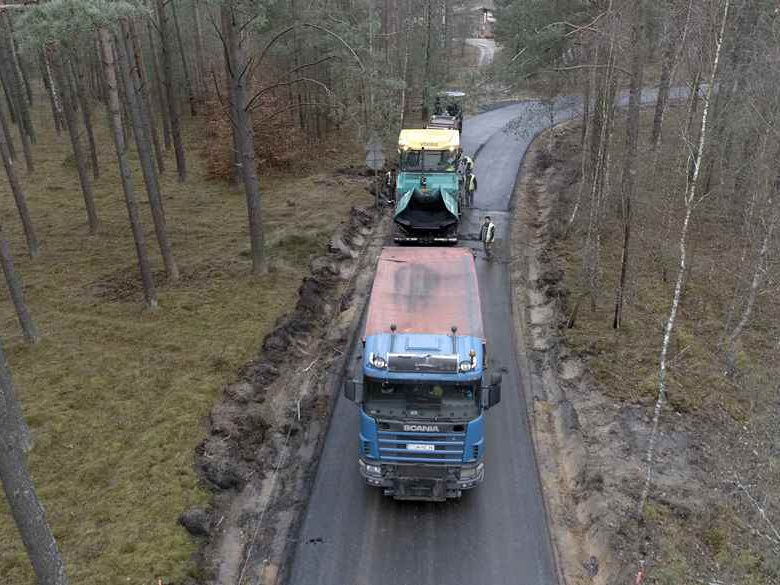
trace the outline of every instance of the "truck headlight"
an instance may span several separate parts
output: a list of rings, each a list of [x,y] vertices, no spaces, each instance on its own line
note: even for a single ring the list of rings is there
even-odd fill
[[[462,468],[460,472],[460,480],[470,480],[476,478],[482,472],[483,466],[482,462],[474,467]]]
[[[473,479],[476,475],[477,467],[473,467],[471,468],[465,468],[461,469],[460,477],[462,480]]]
[[[387,367],[387,363],[385,359],[377,355],[372,353],[370,361],[372,366],[379,369],[383,369]]]
[[[382,473],[381,470],[381,466],[377,465],[366,464],[366,474],[368,475],[372,475],[381,477]]]
[[[460,371],[462,372],[466,372],[470,371],[474,369],[474,365],[471,361],[465,360],[460,362],[459,367]]]

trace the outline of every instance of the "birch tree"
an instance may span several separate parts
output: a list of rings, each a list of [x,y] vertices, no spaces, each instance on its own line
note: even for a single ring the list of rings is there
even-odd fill
[[[708,117],[715,89],[719,62],[724,41],[725,32],[729,14],[731,0],[723,0],[721,22],[715,40],[715,48],[712,60],[708,86],[703,101],[701,124],[697,146],[690,153],[686,153],[691,162],[691,171],[687,176],[686,190],[683,194],[684,214],[678,243],[679,249],[679,262],[677,276],[669,313],[665,327],[659,362],[658,391],[655,405],[647,451],[645,457],[645,477],[642,491],[638,503],[637,513],[639,518],[644,518],[645,505],[651,488],[656,447],[660,419],[667,393],[668,357],[671,340],[679,308],[685,274],[687,269],[687,238],[692,215],[695,208],[702,200],[697,191],[702,162],[707,144]]]

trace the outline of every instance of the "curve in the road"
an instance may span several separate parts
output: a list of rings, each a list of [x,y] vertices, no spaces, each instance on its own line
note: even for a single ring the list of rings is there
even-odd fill
[[[339,397],[322,456],[310,503],[304,519],[289,579],[292,585],[437,585],[450,582],[539,585],[553,585],[557,580],[537,468],[527,422],[525,396],[518,368],[511,314],[509,271],[505,262],[488,263],[478,251],[477,265],[482,297],[482,309],[492,361],[505,369],[503,402],[486,416],[486,482],[460,500],[439,504],[397,502],[384,497],[379,490],[367,488],[357,470],[358,414],[354,405]],[[463,232],[476,233],[483,214],[488,211],[496,224],[505,252],[508,248],[510,203],[522,158],[533,138],[549,124],[548,109],[536,102],[524,102],[480,115],[464,123],[463,143],[465,152],[480,152],[475,164],[480,183],[476,209],[466,214]],[[555,107],[573,117],[572,102],[562,102]]]
[[[357,470],[358,414],[355,406],[339,396],[317,474],[313,491],[301,529],[289,581],[293,585],[438,585],[452,582],[497,585],[552,585],[558,581],[532,442],[528,428],[525,396],[519,375],[510,304],[511,289],[507,264],[510,230],[509,210],[521,163],[532,140],[546,128],[580,115],[581,101],[576,98],[561,98],[546,102],[528,100],[484,113],[464,121],[462,141],[465,153],[474,155],[476,172],[480,182],[475,208],[464,215],[462,234],[477,234],[483,215],[490,214],[497,226],[499,262],[488,263],[478,250],[477,264],[482,300],[482,311],[492,360],[505,369],[503,402],[486,415],[486,482],[460,500],[439,504],[396,502],[384,497],[379,490],[366,487]],[[642,104],[653,104],[657,91],[643,90]],[[674,88],[669,99],[678,100],[687,97],[688,89]],[[619,107],[627,103],[627,93],[617,98]]]

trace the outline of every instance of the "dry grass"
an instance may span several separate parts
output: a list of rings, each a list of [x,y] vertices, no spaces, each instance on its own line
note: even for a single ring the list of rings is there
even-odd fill
[[[261,177],[267,246],[272,272],[264,278],[249,275],[246,209],[242,191],[226,184],[205,182],[204,162],[194,155],[199,132],[195,126],[189,127],[190,177],[186,184],[177,184],[172,152],[162,184],[173,250],[183,274],[182,283],[159,288],[160,310],[142,311],[134,250],[112,145],[105,127],[98,130],[103,175],[94,187],[101,227],[98,236],[88,237],[83,202],[75,169],[64,162],[70,150],[66,136],[56,137],[46,111],[37,111],[39,142],[34,148],[37,172],[22,179],[42,247],[37,261],[28,260],[7,183],[0,181],[0,205],[30,309],[44,339],[36,348],[24,344],[8,298],[0,306],[3,336],[16,386],[36,442],[30,458],[32,473],[74,584],[143,584],[180,582],[189,569],[193,543],[175,521],[180,512],[207,499],[193,468],[193,449],[204,434],[204,417],[222,387],[253,354],[278,317],[293,307],[298,287],[312,256],[322,250],[336,225],[347,217],[350,206],[371,204],[361,181],[332,175],[329,169],[345,161],[319,160],[320,172],[298,177]],[[11,517],[0,500],[0,582],[21,585],[34,581]],[[146,204],[141,207],[148,246],[156,271],[163,271]],[[144,201],[141,176],[135,173],[138,202]]]

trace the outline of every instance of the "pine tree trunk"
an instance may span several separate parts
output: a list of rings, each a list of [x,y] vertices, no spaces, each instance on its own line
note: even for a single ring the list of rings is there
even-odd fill
[[[19,55],[19,49],[18,42],[13,30],[13,23],[8,12],[6,12],[5,15],[7,20],[8,28],[12,42],[11,47],[13,54],[13,58],[24,85],[28,105],[32,105],[33,101],[33,94],[26,68],[25,68],[24,63]]]
[[[182,64],[182,70],[190,107],[190,112],[192,117],[197,116],[197,102],[192,84],[184,47],[177,13],[175,0],[167,0],[170,3],[176,37]]]
[[[2,132],[2,138],[8,150],[8,155],[11,160],[16,160],[16,153],[9,123],[5,115],[4,108],[0,100],[0,132]]]
[[[30,112],[29,103],[24,88],[24,83],[21,75],[18,61],[14,46],[8,14],[7,13],[0,15],[3,21],[0,37],[5,37],[2,41],[3,45],[2,58],[7,62],[6,73],[6,81],[9,85],[9,89],[16,106],[18,117],[22,122],[25,131],[33,145],[36,141],[36,136]]]
[[[164,146],[167,151],[171,146],[171,137],[169,117],[169,110],[166,99],[164,86],[161,75],[161,67],[151,22],[147,22],[147,31],[150,47],[150,53],[152,57],[152,69],[154,80],[155,91],[160,111],[162,121]]]
[[[39,53],[39,60],[41,71],[42,79],[49,98],[53,118],[56,132],[60,136],[62,128],[61,121],[54,94],[53,82],[50,76],[43,52]]]
[[[133,127],[133,132],[149,201],[156,234],[168,277],[172,281],[179,280],[179,275],[168,238],[155,163],[153,158],[148,117],[143,110],[143,101],[141,93],[141,81],[136,71],[131,69],[129,56],[132,45],[129,28],[126,22],[121,23],[121,36],[116,37],[115,42],[116,52],[119,59],[119,67],[125,86],[128,90],[126,97]]]
[[[5,277],[8,289],[21,327],[25,337],[30,344],[37,344],[40,338],[25,302],[20,280],[15,270],[12,256],[9,244],[3,232],[2,225],[0,225],[0,261]]]
[[[82,115],[82,119],[87,135],[87,141],[94,178],[98,179],[100,175],[99,163],[92,121],[91,108],[84,86],[84,76],[79,63],[75,61],[75,52],[74,55],[74,60],[70,61],[76,96]]]
[[[613,323],[613,328],[617,329],[621,328],[626,276],[629,259],[630,243],[632,222],[631,207],[635,189],[635,181],[637,169],[637,158],[639,125],[642,85],[642,71],[643,65],[641,40],[643,36],[642,15],[642,0],[635,0],[632,6],[633,14],[633,21],[631,27],[631,42],[632,52],[629,105],[627,123],[626,152],[621,182],[623,237],[620,271],[616,292],[616,299]]]
[[[25,197],[18,179],[13,161],[10,157],[4,133],[0,133],[0,153],[12,193],[14,197],[17,208],[24,231],[30,257],[35,258],[38,254],[38,244],[37,239],[30,216]]]
[[[0,85],[2,85],[3,93],[9,108],[11,123],[15,125],[17,124],[17,116],[11,92],[5,77],[6,73],[2,65],[2,54],[0,50]]]
[[[52,69],[51,57],[48,50],[43,49],[42,54],[43,62],[49,82],[55,109],[56,109],[56,115],[59,121],[60,129],[65,127],[63,106],[61,96],[57,88]]]
[[[235,102],[235,120],[241,173],[244,184],[247,202],[253,274],[265,274],[269,270],[265,254],[261,207],[261,199],[255,161],[254,140],[251,115],[246,109],[246,75],[241,75],[246,66],[244,48],[238,34],[232,3],[224,2],[220,9],[224,42],[227,46],[226,54],[230,59],[229,69],[231,73],[228,81],[231,86],[230,98]]]
[[[14,82],[8,66],[10,62],[7,58],[6,54],[0,46],[0,79],[2,79],[9,109],[10,116],[12,123],[16,124],[17,130],[19,134],[28,174],[32,174],[35,170],[31,147],[31,138],[28,133],[24,122],[24,118],[17,98],[19,94]]]
[[[157,294],[147,255],[144,237],[135,196],[131,172],[127,156],[127,147],[125,143],[122,127],[120,101],[118,89],[117,74],[109,29],[103,28],[98,31],[108,93],[108,102],[109,116],[128,213],[134,240],[141,275],[145,301],[146,306],[153,309],[157,307]]]
[[[9,18],[7,12],[0,15],[2,21],[0,35],[3,48],[1,57],[6,63],[6,81],[9,85],[9,89],[16,106],[18,118],[22,121],[21,125],[32,144],[37,141],[29,107],[29,103],[25,94],[24,85],[14,47]]]
[[[52,67],[56,83],[60,87],[66,122],[83,194],[88,218],[89,232],[93,235],[97,233],[98,223],[98,218],[94,202],[92,187],[80,138],[76,113],[76,105],[71,90],[70,84],[66,78],[68,74],[65,62],[62,55],[53,53],[53,49],[50,45],[47,49],[51,54]]]
[[[181,132],[181,126],[179,108],[174,89],[174,84],[172,60],[170,41],[170,28],[165,8],[165,0],[156,0],[159,25],[164,75],[164,80],[167,102],[169,110],[172,138],[175,150],[178,178],[180,182],[184,182],[187,176],[185,155]]]
[[[160,174],[164,173],[165,167],[164,154],[162,146],[159,140],[159,135],[155,113],[150,95],[148,89],[148,83],[142,48],[135,21],[131,20],[127,23],[129,28],[130,39],[132,43],[132,51],[134,67],[140,80],[140,88],[143,107],[151,138],[158,169]]]
[[[68,580],[60,551],[46,520],[44,509],[38,498],[28,470],[25,452],[25,442],[29,437],[29,432],[21,414],[21,409],[15,394],[11,376],[1,344],[0,347],[0,477],[9,507],[24,544],[39,585],[68,585]]]

